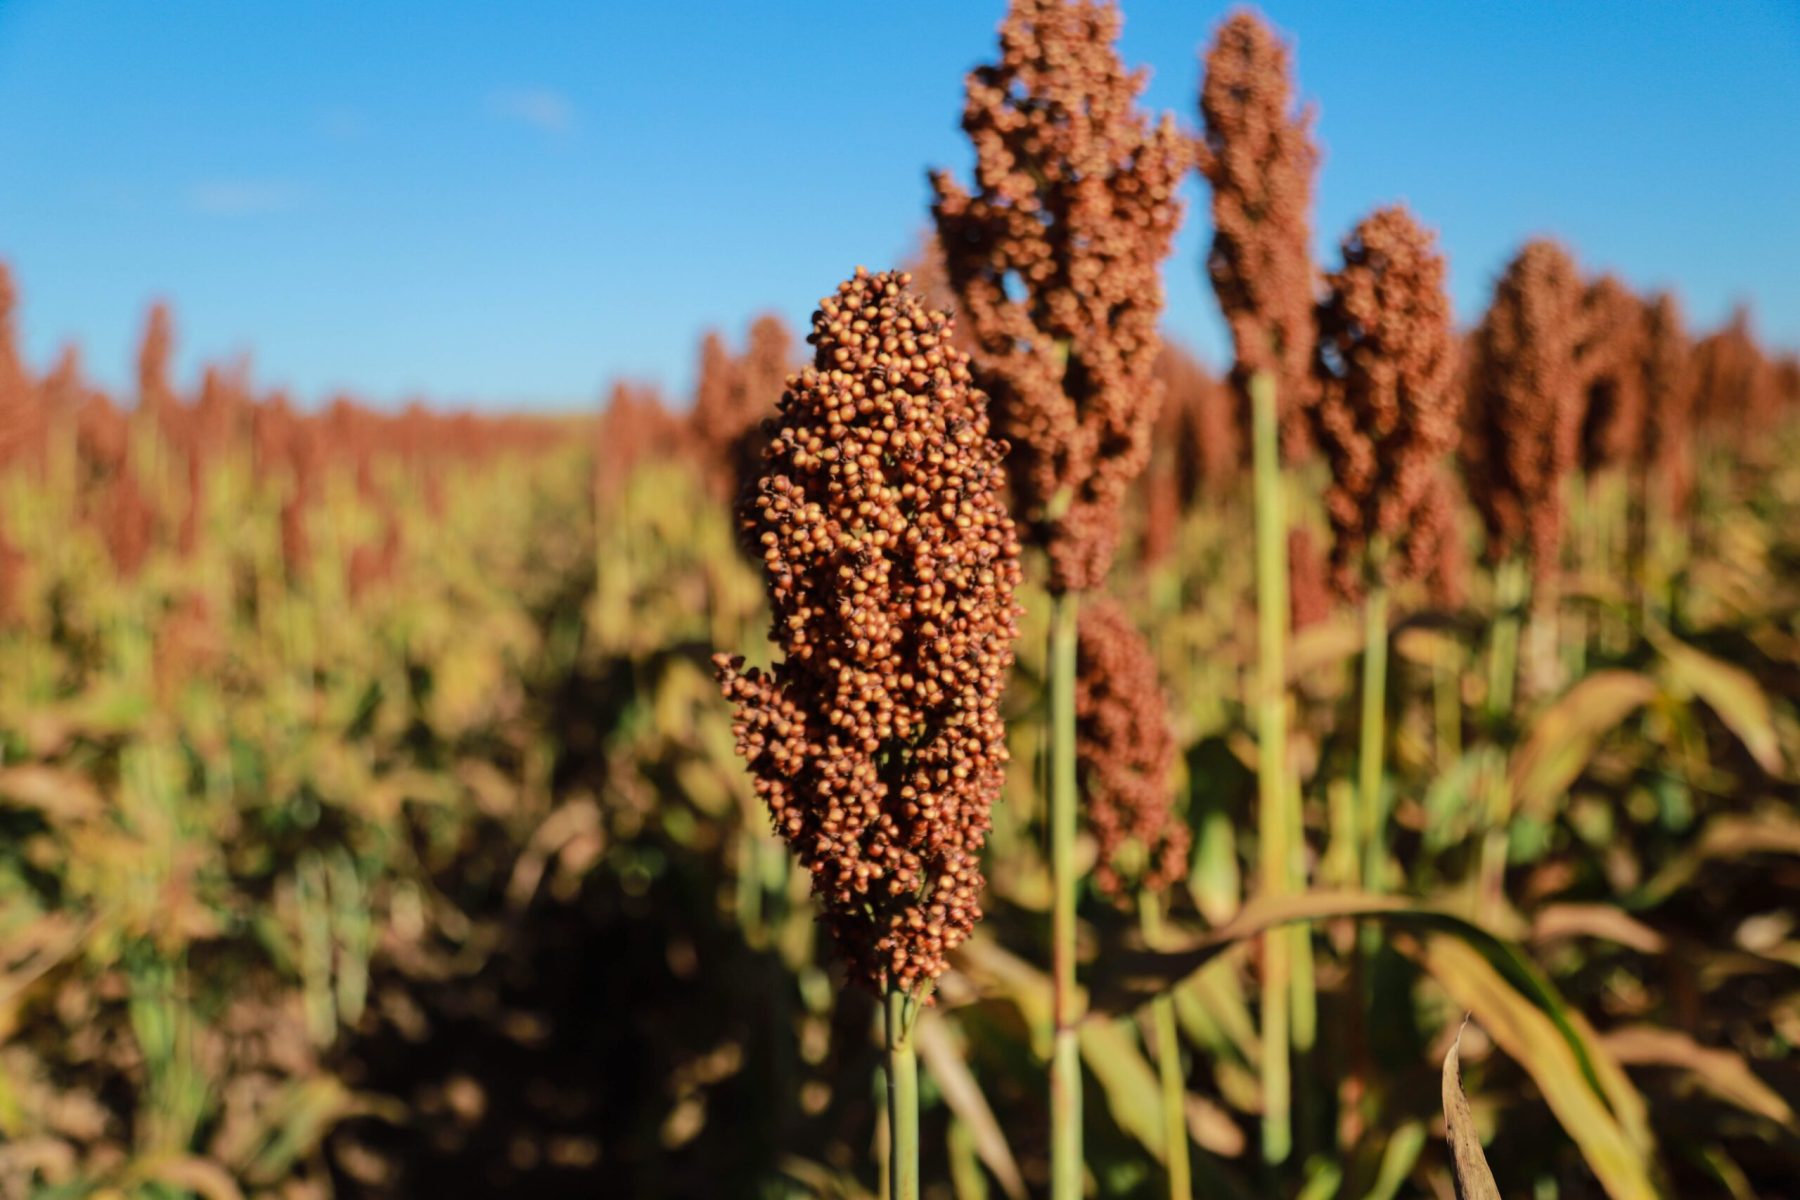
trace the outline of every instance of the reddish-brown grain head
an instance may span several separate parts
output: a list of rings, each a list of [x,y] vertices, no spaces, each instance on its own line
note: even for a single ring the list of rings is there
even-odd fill
[[[1562,482],[1576,463],[1583,408],[1576,354],[1583,294],[1580,276],[1570,255],[1553,241],[1530,242],[1505,270],[1477,334],[1460,453],[1472,497],[1488,531],[1488,555],[1495,560],[1522,550],[1529,554],[1536,576],[1544,579],[1557,571],[1564,514]]]
[[[966,357],[953,348],[949,318],[927,309],[909,292],[907,275],[859,271],[821,304],[813,319],[814,364],[791,378],[770,427],[762,478],[744,513],[752,541],[760,547],[779,661],[768,673],[722,655],[716,659],[724,692],[736,705],[736,741],[775,825],[813,877],[813,891],[852,979],[874,990],[890,986],[913,992],[945,970],[945,954],[965,938],[981,914],[979,855],[1007,757],[999,701],[1012,662],[1020,547],[1002,496],[1002,446],[991,437],[985,397],[973,384]]]
[[[1160,269],[1182,215],[1177,189],[1190,164],[1190,148],[1167,118],[1153,128],[1136,103],[1145,78],[1124,68],[1115,49],[1121,18],[1112,4],[1048,0],[1015,0],[1000,31],[1001,59],[969,74],[963,124],[977,155],[972,192],[943,172],[934,172],[935,214],[946,270],[973,333],[980,379],[992,399],[996,428],[1011,444],[1011,487],[1022,523],[1050,559],[1050,587],[1054,592],[1085,591],[1104,578],[1120,539],[1120,501],[1146,460],[1160,392],[1155,372],[1162,293]]]
[[[1590,283],[1583,296],[1581,334],[1575,355],[1583,393],[1584,412],[1581,436],[1581,464],[1588,472],[1620,467],[1637,460],[1643,449],[1645,420],[1644,360],[1647,331],[1644,305],[1617,277],[1608,274]]]
[[[1232,380],[1243,398],[1251,375],[1265,371],[1276,381],[1284,451],[1290,459],[1306,453],[1310,434],[1305,414],[1315,393],[1311,373],[1314,337],[1315,271],[1309,249],[1312,187],[1319,156],[1310,136],[1310,113],[1296,109],[1288,49],[1257,13],[1240,8],[1222,24],[1204,57],[1200,107],[1204,127],[1198,165],[1211,187],[1214,232],[1206,267],[1232,335],[1235,352]]]
[[[1456,352],[1443,260],[1431,235],[1403,208],[1390,206],[1362,220],[1343,243],[1343,266],[1326,277],[1326,294],[1317,311],[1315,435],[1331,466],[1332,480],[1324,499],[1333,534],[1333,582],[1340,595],[1353,598],[1374,574],[1408,574],[1415,557],[1405,552],[1441,461],[1456,444],[1462,396],[1452,387]],[[1370,558],[1371,547],[1382,547],[1381,562]]]
[[[1663,292],[1652,297],[1645,309],[1645,335],[1643,344],[1642,385],[1645,403],[1645,430],[1643,454],[1652,491],[1667,514],[1685,511],[1693,482],[1694,407],[1696,391],[1692,374],[1692,345],[1686,333],[1679,304],[1671,293]]]
[[[1171,779],[1175,745],[1153,651],[1118,604],[1105,598],[1084,601],[1079,614],[1076,693],[1078,762],[1085,785],[1084,816],[1099,845],[1096,885],[1117,902],[1125,903],[1139,890],[1157,894],[1187,875],[1190,834],[1173,805]]]

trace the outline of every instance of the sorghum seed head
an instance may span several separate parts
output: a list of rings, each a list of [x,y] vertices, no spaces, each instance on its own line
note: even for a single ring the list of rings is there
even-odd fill
[[[977,152],[973,195],[943,171],[933,173],[934,211],[949,278],[973,329],[980,380],[990,395],[997,429],[1011,444],[1011,486],[1021,520],[1049,555],[1052,592],[1085,591],[1104,578],[1119,541],[1121,499],[1146,460],[1160,391],[1155,372],[1163,297],[1159,269],[1181,218],[1178,186],[1190,163],[1190,148],[1167,118],[1153,128],[1135,104],[1145,77],[1122,67],[1114,45],[1122,22],[1115,6],[1078,0],[1015,0],[1000,31],[1001,60],[969,74],[963,124]]]
[[[1326,294],[1317,310],[1315,436],[1333,472],[1324,500],[1333,535],[1333,583],[1341,597],[1354,598],[1372,570],[1404,576],[1416,557],[1404,552],[1441,459],[1456,444],[1461,398],[1451,386],[1456,352],[1443,261],[1432,240],[1403,207],[1389,207],[1364,218],[1343,242],[1343,266],[1326,277]],[[1379,563],[1366,561],[1368,548],[1378,541],[1400,552]]]
[[[1077,757],[1086,786],[1084,814],[1100,846],[1095,881],[1102,891],[1122,904],[1138,888],[1157,894],[1187,874],[1190,834],[1174,807],[1169,776],[1176,750],[1153,652],[1123,610],[1110,599],[1092,599],[1080,607],[1076,681]]]
[[[1232,335],[1236,356],[1231,378],[1242,400],[1246,400],[1249,377],[1261,370],[1276,381],[1284,453],[1291,459],[1304,455],[1310,443],[1306,412],[1315,394],[1311,374],[1315,270],[1309,252],[1311,192],[1319,154],[1310,137],[1311,111],[1295,111],[1288,50],[1255,11],[1240,8],[1222,24],[1205,56],[1199,105],[1205,128],[1198,163],[1211,188],[1214,231],[1206,267]]]
[[[1575,356],[1583,290],[1574,262],[1562,247],[1545,239],[1528,243],[1501,276],[1488,311],[1477,331],[1460,453],[1472,496],[1488,530],[1488,555],[1495,560],[1522,547],[1528,551],[1539,579],[1553,575],[1558,567],[1564,504],[1560,484],[1576,462],[1582,415],[1582,395]]]

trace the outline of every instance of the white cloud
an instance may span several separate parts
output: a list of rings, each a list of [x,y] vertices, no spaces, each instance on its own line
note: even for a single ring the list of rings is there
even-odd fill
[[[567,97],[558,92],[544,88],[501,89],[490,93],[487,99],[487,109],[492,115],[519,122],[549,134],[566,134],[575,126],[575,111]]]
[[[290,183],[268,180],[234,179],[215,179],[198,182],[189,188],[186,196],[188,207],[198,213],[215,216],[247,216],[291,211],[299,207],[304,197],[302,189]]]

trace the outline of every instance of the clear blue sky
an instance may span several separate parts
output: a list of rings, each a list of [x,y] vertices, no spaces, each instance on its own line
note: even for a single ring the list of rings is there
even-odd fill
[[[176,304],[184,374],[204,359],[253,349],[260,377],[313,399],[340,385],[387,403],[420,391],[447,403],[587,404],[620,372],[686,388],[700,329],[722,323],[737,337],[754,311],[774,306],[797,324],[854,264],[886,265],[903,257],[926,220],[925,168],[969,162],[958,126],[963,72],[992,54],[1001,0],[918,0],[897,4],[627,0],[501,5],[323,0],[283,5],[224,0],[0,0],[0,252],[21,278],[27,351],[41,364],[63,339],[79,338],[101,379],[122,382],[148,299],[165,295]],[[1442,233],[1459,315],[1478,315],[1493,275],[1522,238],[1543,230],[1567,238],[1588,268],[1679,288],[1696,323],[1717,321],[1742,297],[1770,341],[1800,345],[1800,5],[1787,0],[1704,3],[1270,2],[1263,10],[1296,40],[1301,91],[1316,101],[1325,153],[1316,220],[1321,254],[1371,205],[1402,198]],[[1126,0],[1125,57],[1155,71],[1146,102],[1193,124],[1197,55],[1225,6],[1172,0]],[[1223,333],[1197,268],[1208,225],[1197,185],[1169,278],[1168,328],[1218,362]]]

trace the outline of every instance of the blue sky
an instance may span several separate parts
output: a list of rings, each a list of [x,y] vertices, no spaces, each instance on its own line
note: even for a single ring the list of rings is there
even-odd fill
[[[23,335],[34,362],[75,337],[101,380],[123,382],[147,301],[161,295],[175,303],[184,375],[204,360],[252,350],[260,378],[313,400],[340,386],[387,404],[421,392],[445,403],[575,406],[593,402],[608,377],[623,373],[686,389],[700,330],[716,323],[738,337],[754,312],[775,307],[797,325],[852,266],[901,260],[926,222],[926,167],[969,164],[957,123],[964,71],[992,54],[1000,0],[910,0],[909,4],[605,0],[520,6],[320,1],[281,6],[226,0],[0,0],[0,251],[24,289]],[[1675,285],[1696,324],[1720,321],[1736,298],[1752,303],[1767,340],[1800,346],[1800,6],[1784,0],[1695,3],[1343,3],[1266,4],[1263,10],[1295,40],[1301,90],[1318,105],[1324,157],[1315,221],[1322,257],[1363,211],[1402,198],[1442,234],[1459,316],[1476,317],[1495,273],[1522,238],[1548,231],[1569,240],[1589,270],[1615,269],[1636,285]],[[1155,72],[1145,102],[1193,124],[1198,52],[1224,4],[1126,0],[1125,58]],[[1198,266],[1208,228],[1198,185],[1168,276],[1168,329],[1217,363],[1224,336]]]

